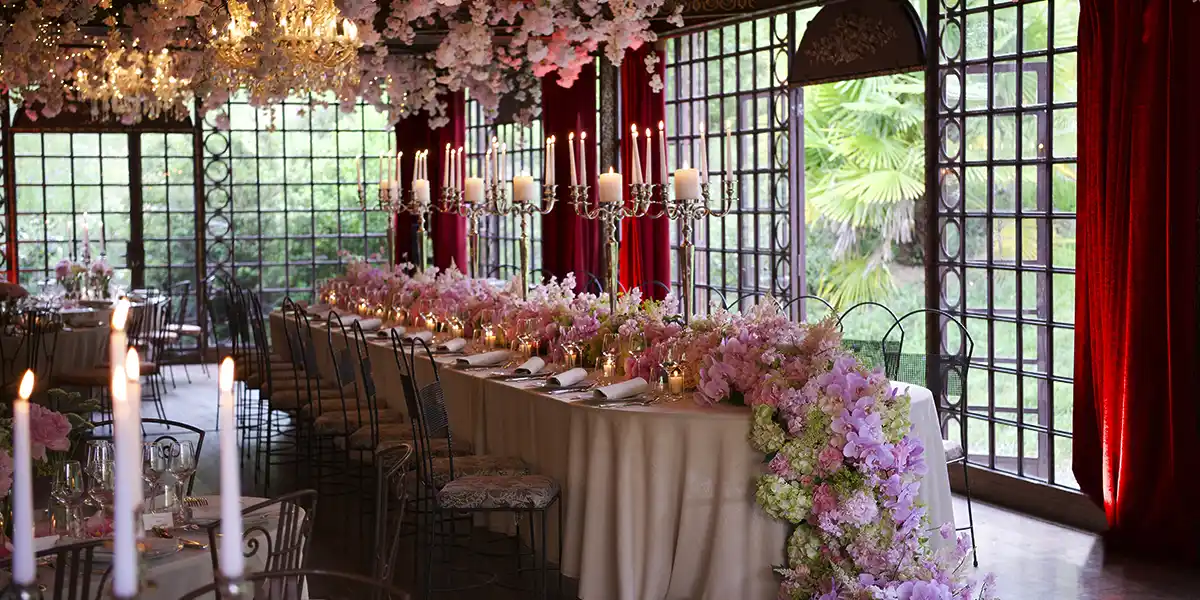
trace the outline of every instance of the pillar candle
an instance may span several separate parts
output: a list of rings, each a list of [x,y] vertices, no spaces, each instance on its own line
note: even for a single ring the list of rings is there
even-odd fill
[[[574,147],[575,143],[575,133],[570,131],[568,139],[569,162],[570,174],[570,185],[575,186],[579,184],[577,175],[575,153]]]
[[[28,400],[34,388],[34,376],[32,370],[26,370],[19,386],[18,397],[13,405],[12,439],[13,447],[13,467],[12,504],[13,532],[12,541],[13,551],[12,574],[14,583],[22,585],[35,584],[36,574],[34,544],[34,514],[32,495],[33,474],[29,404]]]
[[[644,183],[641,181],[640,164],[641,162],[638,147],[638,138],[639,132],[636,124],[631,125],[632,134],[631,147],[632,157],[631,162],[632,166],[631,183],[635,184]]]
[[[645,146],[644,169],[644,174],[643,179],[644,183],[651,184],[653,183],[653,176],[651,168],[651,157],[652,153],[651,136],[651,132],[649,128],[645,128]]]
[[[668,169],[665,139],[665,129],[664,122],[660,121],[658,125],[658,133],[660,153],[661,173],[664,178],[664,185],[669,173]]]
[[[242,577],[244,569],[244,559],[242,551],[242,538],[243,534],[240,483],[239,451],[237,447],[233,388],[234,374],[234,363],[231,357],[226,357],[221,363],[219,371],[220,409],[219,437],[221,538],[219,551],[221,575],[234,581]]]
[[[700,176],[697,170],[686,167],[679,169],[674,172],[674,195],[676,199],[697,199],[701,198],[700,187]]]
[[[518,175],[512,179],[513,193],[513,201],[519,203],[532,203],[536,202],[539,195],[533,177],[528,175]]]
[[[579,145],[580,155],[580,172],[579,179],[581,185],[588,185],[587,171],[586,167],[588,162],[585,144],[586,138],[586,131],[580,133]]]
[[[699,125],[699,176],[702,181],[706,181],[708,177],[707,152],[706,136],[703,124]]]
[[[484,200],[484,182],[482,178],[476,177],[469,177],[465,180],[463,201],[467,203],[483,204]]]
[[[621,174],[617,172],[610,166],[610,172],[601,174],[599,178],[599,201],[602,203],[620,203],[622,199],[623,187],[623,183]]]
[[[430,201],[430,187],[428,179],[419,179],[413,182],[412,192],[415,200],[421,204],[428,204]]]

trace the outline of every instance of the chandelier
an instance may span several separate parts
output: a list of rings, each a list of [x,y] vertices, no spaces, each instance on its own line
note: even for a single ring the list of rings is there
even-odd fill
[[[73,84],[77,99],[91,105],[93,117],[114,118],[125,124],[139,123],[143,118],[156,119],[166,116],[182,120],[189,114],[193,94],[190,79],[176,75],[175,57],[166,47],[156,52],[144,52],[138,48],[138,40],[134,39],[131,46],[127,47],[115,31],[100,46],[80,54]]]
[[[223,31],[211,30],[217,61],[224,67],[226,79],[248,88],[252,97],[269,98],[284,97],[291,93],[319,93],[358,84],[359,74],[358,51],[362,44],[357,35],[357,28],[351,20],[342,18],[332,0],[268,0],[252,3],[239,0],[230,0],[228,4],[230,21]]]

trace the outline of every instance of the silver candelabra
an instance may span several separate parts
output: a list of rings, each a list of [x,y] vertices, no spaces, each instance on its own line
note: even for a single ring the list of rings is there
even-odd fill
[[[572,205],[579,216],[591,220],[601,220],[606,250],[606,282],[610,303],[610,314],[615,314],[617,293],[619,289],[618,273],[619,263],[619,247],[617,236],[621,221],[626,218],[646,216],[652,203],[653,184],[629,183],[633,200],[632,206],[627,206],[623,201],[613,202],[600,202],[598,197],[595,207],[590,206],[589,197],[590,185],[569,185]]]
[[[710,198],[710,183],[700,183],[700,198],[672,198],[668,192],[669,185],[662,183],[662,211],[651,216],[655,218],[663,216],[680,222],[679,263],[681,281],[683,310],[685,323],[690,323],[694,308],[694,274],[695,248],[692,241],[694,221],[710,217],[721,218],[728,214],[736,198],[736,181],[729,179],[721,179],[721,208],[715,210],[709,206]]]
[[[378,192],[378,210],[388,213],[387,246],[389,267],[395,267],[395,248],[397,233],[397,217],[401,214],[411,214],[417,217],[417,249],[416,264],[422,271],[428,267],[428,234],[425,221],[429,218],[431,207],[429,203],[417,198],[413,190],[409,189],[407,202],[403,198],[403,193],[397,188],[380,188]],[[359,185],[358,196],[360,207],[364,212],[368,210],[366,186]]]

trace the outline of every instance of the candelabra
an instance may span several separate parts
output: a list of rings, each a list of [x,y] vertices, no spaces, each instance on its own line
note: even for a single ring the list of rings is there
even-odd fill
[[[401,214],[411,214],[417,217],[417,249],[416,264],[423,271],[428,267],[428,236],[425,226],[431,207],[426,198],[420,198],[410,188],[408,201],[403,200],[399,187],[385,188],[381,186],[378,192],[378,209],[388,214],[387,237],[388,263],[390,269],[395,267],[395,246],[397,234],[397,217]],[[360,185],[358,189],[358,197],[361,210],[368,211],[367,194],[365,186]]]
[[[671,198],[666,184],[662,184],[662,211],[651,215],[656,218],[665,215],[670,219],[679,221],[681,226],[679,249],[679,259],[684,319],[689,324],[693,313],[694,293],[694,272],[695,250],[692,240],[694,221],[709,217],[723,217],[728,214],[735,199],[736,183],[733,179],[722,179],[721,188],[721,207],[718,211],[709,207],[710,191],[708,183],[700,183],[700,198]]]
[[[618,275],[619,255],[619,247],[617,237],[621,221],[626,218],[646,216],[650,207],[654,184],[630,183],[631,195],[633,199],[632,206],[626,206],[623,201],[607,202],[598,201],[594,208],[589,206],[588,196],[590,185],[569,185],[572,204],[577,214],[589,220],[599,219],[602,224],[605,241],[607,267],[606,272],[606,287],[608,291],[610,303],[610,314],[615,314],[617,293],[619,289]]]
[[[453,214],[464,217],[467,223],[468,260],[467,271],[469,276],[473,278],[483,277],[481,258],[481,249],[479,227],[481,218],[489,214],[487,205],[464,201],[464,190],[456,187],[448,187],[443,189],[439,209],[443,214]]]
[[[529,202],[517,201],[515,191],[513,201],[507,203],[504,187],[500,184],[494,184],[490,186],[489,203],[489,210],[491,214],[504,215],[514,215],[519,218],[520,224],[519,252],[521,285],[520,290],[522,298],[526,297],[530,281],[530,234],[529,219],[535,213],[546,215],[552,210],[556,203],[556,185],[546,184],[542,185],[542,206],[538,207]]]

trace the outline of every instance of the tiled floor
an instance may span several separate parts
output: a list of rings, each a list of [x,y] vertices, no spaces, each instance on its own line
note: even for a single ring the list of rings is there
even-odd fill
[[[1129,557],[1107,556],[1099,536],[976,502],[975,509],[980,571],[996,573],[1000,597],[1006,600],[1200,600],[1200,569],[1144,562]],[[215,432],[216,383],[201,374],[199,368],[192,367],[193,384],[186,385],[181,371],[177,372],[179,387],[164,400],[168,418],[195,424]],[[321,566],[336,569],[370,571],[354,527],[346,527],[343,520],[325,518],[315,544],[314,560]],[[213,490],[217,479],[217,438],[215,434],[207,439],[197,482],[198,495]],[[519,598],[524,596],[509,590],[496,588],[452,596],[438,595],[433,597],[479,600]],[[339,506],[349,500],[343,498],[322,498],[319,513],[324,517],[356,508]],[[965,502],[960,497],[956,502],[956,511],[965,522]],[[406,568],[401,568],[399,578],[412,590]],[[402,557],[400,564],[407,565],[410,559]]]

